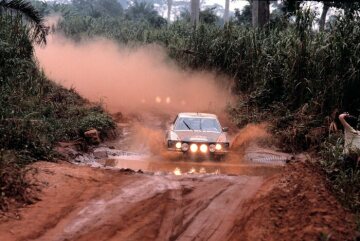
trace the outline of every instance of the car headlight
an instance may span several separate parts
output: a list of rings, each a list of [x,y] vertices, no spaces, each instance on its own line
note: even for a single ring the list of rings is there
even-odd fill
[[[191,152],[197,152],[198,148],[197,144],[191,144],[190,147]]]
[[[202,144],[200,147],[200,151],[203,153],[206,153],[208,149],[208,146],[206,144]]]
[[[183,146],[182,145],[181,142],[177,142],[175,145],[176,148],[179,149]]]
[[[216,150],[218,151],[222,150],[222,145],[220,144],[216,144],[215,147]]]

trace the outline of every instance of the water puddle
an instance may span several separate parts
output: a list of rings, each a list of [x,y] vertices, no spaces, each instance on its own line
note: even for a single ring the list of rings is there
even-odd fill
[[[255,145],[249,147],[242,153],[232,152],[223,161],[201,160],[179,158],[175,158],[169,153],[153,154],[159,152],[152,152],[148,142],[149,136],[145,135],[148,138],[141,136],[140,141],[136,140],[137,136],[131,133],[138,133],[142,130],[133,130],[133,125],[126,125],[122,127],[122,139],[107,143],[113,148],[97,148],[94,153],[97,152],[98,156],[104,155],[106,157],[97,157],[96,163],[102,166],[123,169],[131,169],[135,171],[140,171],[155,173],[162,173],[166,174],[171,173],[175,175],[210,174],[219,175],[217,174],[236,175],[261,176],[269,176],[281,171],[287,160],[291,159],[291,155],[267,149],[260,148]],[[159,123],[155,121],[149,123]],[[159,126],[156,130],[161,129]],[[154,144],[159,146],[159,143]],[[147,131],[145,134],[149,134]]]
[[[136,171],[140,170],[148,172],[159,173],[172,173],[175,175],[198,174],[222,174],[239,175],[262,176],[268,176],[277,173],[281,170],[282,165],[271,165],[267,166],[248,163],[237,163],[217,162],[205,160],[200,162],[188,160],[175,161],[167,160],[158,160],[150,158],[142,159],[130,158],[122,158],[118,157],[104,160],[102,162],[105,167],[112,167],[122,169],[126,169],[128,168]]]

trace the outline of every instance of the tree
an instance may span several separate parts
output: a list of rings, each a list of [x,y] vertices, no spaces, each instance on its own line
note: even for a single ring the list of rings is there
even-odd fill
[[[239,25],[251,25],[252,23],[252,7],[251,5],[247,5],[242,9],[241,13],[239,9],[235,9],[235,17],[234,22]]]
[[[46,37],[48,33],[48,28],[45,24],[43,16],[30,4],[32,3],[22,0],[0,0],[0,14],[13,13],[19,14],[26,20],[30,27],[32,38],[37,43],[42,44],[46,44]]]
[[[146,21],[151,25],[155,27],[160,27],[166,24],[167,23],[166,19],[165,19],[158,15],[157,11],[155,10],[153,5],[145,2],[139,2],[135,1],[127,10],[125,15],[127,19],[134,21]]]
[[[327,13],[330,7],[330,4],[327,2],[323,2],[323,9],[320,17],[319,24],[319,30],[322,31],[324,30],[326,19]]]
[[[229,10],[230,0],[225,0],[225,4],[224,19],[224,24],[226,24],[229,20]]]
[[[301,3],[304,1],[294,0],[283,0],[283,2],[281,6],[281,8],[284,14],[290,17],[290,16],[294,16],[298,10],[300,10]]]
[[[123,15],[123,9],[120,3],[116,0],[72,0],[72,2],[76,10],[84,15],[88,15],[92,17],[97,18],[104,16],[117,17]]]
[[[331,8],[329,7],[334,7],[336,8],[343,9],[347,15],[353,15],[355,12],[360,10],[360,3],[356,1],[318,1],[323,3],[323,8],[322,13],[319,20],[319,30],[322,31],[324,30],[326,21],[326,17],[329,9]]]
[[[269,0],[253,0],[252,5],[252,19],[253,27],[262,27],[269,22],[270,16]]]
[[[167,0],[168,9],[167,10],[167,20],[169,24],[170,22],[171,12],[173,1],[174,0]]]
[[[199,16],[200,22],[207,24],[214,24],[218,22],[219,20],[219,18],[214,11],[217,8],[215,7],[211,8],[208,8],[202,11],[200,11]]]
[[[351,15],[355,13],[355,12],[360,10],[360,2],[358,1],[322,1],[324,2],[328,2],[328,4],[332,7],[343,9],[345,12],[345,14]]]
[[[191,11],[190,16],[191,22],[193,26],[197,26],[199,21],[200,9],[200,0],[191,0],[191,9],[190,7]]]

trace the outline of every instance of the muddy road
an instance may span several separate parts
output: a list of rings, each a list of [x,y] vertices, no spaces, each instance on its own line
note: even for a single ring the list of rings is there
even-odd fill
[[[123,133],[120,139],[108,143],[104,146],[96,148],[90,155],[80,157],[75,161],[78,165],[63,162],[59,163],[38,162],[34,165],[38,170],[37,176],[40,201],[20,209],[18,215],[0,218],[0,240],[41,240],[46,241],[83,240],[117,240],[121,241],[170,240],[214,240],[304,240],[304,236],[293,236],[286,234],[280,239],[273,239],[274,235],[267,227],[274,216],[254,221],[250,217],[260,216],[255,212],[268,203],[270,204],[278,199],[269,197],[264,205],[258,200],[271,192],[273,188],[284,181],[279,179],[284,172],[285,160],[289,159],[290,155],[260,148],[250,144],[240,153],[235,153],[223,161],[217,162],[206,160],[191,160],[177,159],[162,152],[159,137],[164,123],[157,120],[149,123],[157,123],[152,126],[134,124],[122,126]],[[334,213],[334,217],[345,222],[352,218]],[[319,236],[319,224],[315,223],[316,230],[308,237],[315,238]],[[339,237],[349,236],[349,230],[343,230]],[[329,209],[337,202],[330,198]],[[319,221],[327,230],[330,225]],[[287,199],[286,194],[281,194],[282,199]],[[246,228],[249,221],[252,228]],[[290,187],[295,186],[288,181]],[[333,222],[335,227],[339,223]],[[253,210],[254,205],[259,207]]]

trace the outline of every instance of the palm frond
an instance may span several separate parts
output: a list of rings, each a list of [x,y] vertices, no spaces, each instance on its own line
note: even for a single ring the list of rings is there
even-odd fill
[[[45,24],[44,17],[32,6],[30,2],[23,0],[0,0],[0,14],[8,12],[13,13],[20,13],[28,22],[31,26],[32,36],[35,41],[40,44],[46,44],[46,36],[48,33],[49,28]]]

